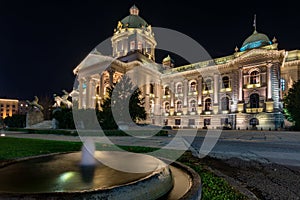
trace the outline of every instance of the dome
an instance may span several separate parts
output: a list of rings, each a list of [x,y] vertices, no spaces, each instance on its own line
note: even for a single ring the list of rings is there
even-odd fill
[[[122,27],[135,28],[137,28],[148,27],[148,23],[142,18],[139,15],[139,10],[135,5],[130,8],[130,15],[121,20]]]
[[[241,46],[240,51],[243,51],[260,47],[272,44],[272,43],[269,39],[267,35],[260,33],[259,33],[255,30],[253,34],[246,39],[243,43],[242,48]]]

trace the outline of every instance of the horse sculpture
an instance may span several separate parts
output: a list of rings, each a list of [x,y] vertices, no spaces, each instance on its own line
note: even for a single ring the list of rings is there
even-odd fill
[[[37,108],[41,111],[44,109],[42,105],[38,104],[39,99],[38,98],[37,96],[34,96],[34,100],[30,102],[31,101],[26,100],[26,101],[31,108],[32,109]]]
[[[69,94],[69,93],[64,90],[62,90],[64,94],[65,95],[60,96],[62,97],[55,95],[57,94],[54,94],[54,98],[55,102],[54,107],[61,107],[61,103],[64,103],[62,104],[66,105],[67,108],[71,108],[72,106],[72,102],[68,100]]]

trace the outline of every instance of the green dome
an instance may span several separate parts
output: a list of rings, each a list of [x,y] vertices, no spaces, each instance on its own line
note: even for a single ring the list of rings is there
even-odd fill
[[[148,23],[142,18],[139,15],[139,10],[134,4],[130,9],[130,15],[121,20],[120,25],[119,23],[118,27],[127,28],[139,28],[148,27]]]
[[[259,33],[255,30],[253,34],[246,39],[243,43],[242,48],[241,46],[240,50],[243,51],[268,45],[272,44],[267,35],[260,33]]]
[[[124,26],[122,27],[134,28],[138,28],[147,27],[148,25],[148,24],[144,19],[137,15],[130,15],[121,20],[122,25]]]

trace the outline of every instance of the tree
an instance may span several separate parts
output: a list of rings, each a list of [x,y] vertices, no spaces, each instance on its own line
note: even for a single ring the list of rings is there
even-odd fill
[[[26,125],[26,117],[27,116],[23,115],[16,114],[5,118],[4,120],[4,124],[9,127],[12,128],[24,128]]]
[[[99,122],[103,129],[116,129],[117,127],[116,121],[121,121],[125,123],[129,123],[132,121],[137,123],[141,120],[146,120],[146,112],[144,106],[144,98],[142,97],[140,89],[135,87],[134,86],[131,80],[128,76],[124,75],[120,81],[111,88],[108,88],[107,92],[107,96],[101,104],[101,109],[98,115]],[[129,118],[128,116],[128,112],[129,110]]]
[[[288,117],[295,122],[295,126],[296,130],[300,130],[300,90],[300,81],[296,81],[298,82],[294,82],[293,87],[289,89],[288,93],[284,98],[284,105],[286,112],[285,112]]]

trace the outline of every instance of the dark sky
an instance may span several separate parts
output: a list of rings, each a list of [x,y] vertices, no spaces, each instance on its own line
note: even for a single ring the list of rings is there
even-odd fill
[[[275,36],[278,40],[280,49],[292,50],[300,48],[300,13],[296,4],[289,1],[248,1],[221,1],[222,3],[210,0],[204,1],[182,1],[152,0],[145,1],[139,0],[106,1],[96,0],[92,1],[60,0],[27,0],[22,1],[0,0],[0,96],[5,97],[32,100],[34,95],[42,96],[47,95],[60,94],[62,89],[71,91],[75,77],[72,71],[89,52],[98,44],[112,35],[117,22],[129,14],[129,8],[135,3],[140,10],[140,16],[153,26],[177,30],[191,37],[201,44],[213,57],[225,56],[233,53],[235,46],[240,47],[245,39],[253,33],[253,15],[257,14],[257,31],[267,34],[271,40]]]

